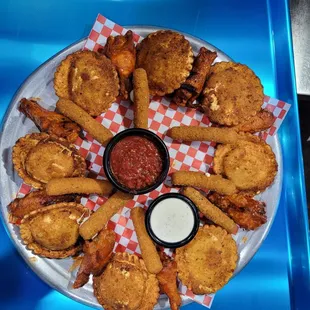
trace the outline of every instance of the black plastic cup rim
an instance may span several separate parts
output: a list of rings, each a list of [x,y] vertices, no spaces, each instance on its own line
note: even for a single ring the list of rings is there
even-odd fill
[[[170,159],[169,152],[165,143],[161,138],[151,131],[146,129],[138,128],[131,128],[123,131],[114,136],[108,143],[105,149],[103,160],[103,167],[107,178],[114,187],[122,192],[137,195],[148,193],[152,191],[162,184],[166,178],[169,170],[170,164]],[[122,185],[115,177],[111,168],[110,162],[110,158],[112,150],[116,144],[124,138],[129,136],[142,136],[150,140],[155,144],[159,151],[161,155],[163,162],[163,168],[161,173],[155,183],[147,187],[140,189],[136,190],[130,189]]]
[[[160,196],[153,200],[146,212],[145,221],[146,230],[153,241],[157,244],[166,248],[176,248],[184,246],[188,243],[194,238],[198,231],[200,223],[199,213],[197,208],[193,201],[187,197],[179,193],[168,193]],[[194,224],[192,230],[188,236],[184,239],[180,241],[172,243],[164,241],[158,238],[152,229],[150,222],[152,213],[157,204],[163,200],[167,199],[169,198],[177,198],[182,200],[188,204],[192,211],[194,216]]]

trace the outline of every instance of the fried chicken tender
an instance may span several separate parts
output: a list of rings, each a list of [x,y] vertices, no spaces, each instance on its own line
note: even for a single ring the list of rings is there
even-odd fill
[[[186,196],[195,203],[196,206],[203,215],[214,223],[222,227],[227,230],[227,232],[234,234],[236,234],[238,230],[238,228],[234,221],[232,220],[224,213],[218,208],[212,204],[209,200],[198,191],[193,188],[187,187],[186,187],[183,192],[185,196]]]
[[[193,240],[185,246],[176,249],[176,255],[175,259],[177,263],[178,275],[184,285],[195,294],[208,294],[216,292],[220,289],[230,280],[237,265],[238,256],[236,243],[230,234],[225,230],[218,226],[210,226],[206,225],[199,228],[198,232]]]
[[[230,126],[237,125],[255,115],[260,111],[264,99],[263,88],[259,79],[252,70],[245,65],[229,62],[219,62],[212,66],[209,77],[206,82],[202,97],[202,107],[209,118],[211,122],[223,125]]]
[[[48,133],[65,139],[70,143],[74,143],[77,139],[81,130],[79,126],[68,118],[58,113],[51,111],[46,110],[38,104],[36,100],[30,99],[22,98],[20,102],[19,109],[24,115],[32,120],[39,129],[40,131]]]
[[[208,195],[208,199],[217,206],[221,209],[227,214],[242,228],[249,230],[254,230],[267,222],[266,211],[265,212],[266,206],[264,202],[258,201],[247,195],[236,194],[229,196],[223,196],[217,193],[213,193]]]
[[[225,195],[235,194],[237,191],[235,184],[229,180],[225,179],[218,175],[206,175],[202,172],[184,171],[177,171],[172,174],[172,184],[179,186],[192,186],[218,192]]]
[[[239,132],[248,132],[253,133],[262,131],[267,129],[271,127],[273,124],[275,120],[273,113],[267,110],[262,109],[261,111],[260,111],[254,116],[236,126],[230,127],[233,129]]]
[[[39,209],[43,207],[62,202],[80,202],[80,197],[74,194],[68,195],[49,196],[45,190],[34,191],[29,193],[22,198],[17,198],[12,201],[8,206],[9,212],[9,218],[10,222],[15,224],[22,220],[23,217],[33,211]]]
[[[120,94],[124,100],[127,100],[132,87],[131,83],[130,78],[134,70],[136,61],[136,51],[133,39],[133,34],[131,30],[128,30],[125,35],[111,36],[108,37],[107,42],[102,52],[111,60],[113,65],[115,66],[119,76],[120,82]]]
[[[189,75],[192,68],[193,60],[193,52],[191,47],[189,41],[185,39],[183,35],[169,30],[160,30],[150,34],[139,43],[137,47],[137,60],[136,67],[145,69],[148,79],[150,94],[153,95],[163,96],[170,93],[179,88]]]
[[[171,310],[178,310],[182,304],[182,300],[179,293],[177,285],[177,266],[176,262],[163,252],[159,253],[163,264],[163,269],[157,274],[157,278],[159,282],[159,286],[162,293],[164,293],[168,296]]]
[[[115,237],[115,232],[107,229],[103,229],[92,241],[86,241],[83,246],[83,250],[84,254],[76,279],[73,285],[74,289],[80,288],[88,282],[90,274],[92,274],[95,276],[99,276],[103,272],[104,268],[110,260],[113,254],[113,250],[115,243],[116,235]]]
[[[216,58],[218,54],[209,50],[204,47],[201,47],[199,53],[195,58],[192,70],[189,76],[179,89],[175,91],[172,101],[180,106],[185,106],[196,107],[199,105],[193,105],[193,103],[197,98],[200,94],[202,90],[207,77],[210,71],[211,65]]]

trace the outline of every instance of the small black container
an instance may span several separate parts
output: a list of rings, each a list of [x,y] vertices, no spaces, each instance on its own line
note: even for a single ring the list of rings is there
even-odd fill
[[[187,197],[181,194],[177,193],[167,193],[169,194],[164,194],[160,196],[153,201],[148,208],[146,212],[145,221],[145,225],[148,233],[152,240],[159,245],[168,248],[176,248],[181,247],[185,245],[191,241],[196,235],[199,228],[200,222],[199,213],[197,208],[195,204]],[[194,219],[193,229],[188,236],[184,239],[180,241],[171,243],[162,240],[158,238],[152,229],[150,221],[152,213],[157,204],[162,201],[169,198],[176,198],[182,200],[187,203],[193,213]]]
[[[109,142],[106,147],[103,158],[103,165],[106,176],[108,180],[112,183],[114,187],[123,192],[132,194],[136,195],[143,194],[150,192],[157,188],[166,178],[169,170],[170,163],[170,159],[169,152],[163,140],[154,133],[148,130],[139,128],[131,128],[123,131],[114,136]],[[147,187],[140,189],[136,190],[130,189],[124,186],[117,180],[113,174],[110,164],[110,157],[112,150],[116,144],[124,138],[129,136],[140,136],[144,137],[148,139],[154,143],[158,149],[162,158],[163,164],[162,172],[155,183]]]

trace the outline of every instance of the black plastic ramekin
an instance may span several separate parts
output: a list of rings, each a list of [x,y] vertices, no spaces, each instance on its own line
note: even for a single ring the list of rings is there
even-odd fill
[[[132,194],[136,195],[140,194],[144,194],[152,191],[158,187],[166,179],[169,169],[170,163],[170,159],[169,152],[163,140],[154,133],[148,130],[139,128],[131,128],[123,131],[114,136],[109,142],[106,147],[103,158],[103,165],[105,173],[107,178],[113,185],[117,189],[123,192]],[[162,171],[155,183],[152,184],[144,188],[135,190],[127,188],[120,183],[113,174],[110,163],[110,158],[112,150],[116,144],[124,138],[129,136],[140,136],[144,137],[148,139],[154,143],[158,149],[161,156],[163,165],[162,167]]]
[[[159,245],[168,248],[176,248],[181,247],[185,245],[191,241],[196,235],[199,228],[200,222],[199,213],[197,208],[195,204],[187,197],[181,194],[177,193],[168,193],[162,195],[158,197],[151,203],[146,212],[145,221],[145,225],[148,233],[152,240]],[[182,200],[187,203],[191,210],[193,214],[194,218],[194,222],[192,230],[188,236],[184,239],[177,242],[170,243],[165,241],[158,238],[152,229],[150,221],[153,210],[155,209],[158,203],[164,200],[171,198],[176,198]]]

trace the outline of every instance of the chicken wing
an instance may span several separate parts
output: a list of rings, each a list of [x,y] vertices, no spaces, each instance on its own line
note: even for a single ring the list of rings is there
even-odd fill
[[[90,274],[92,274],[95,276],[99,276],[109,261],[112,255],[115,242],[115,234],[113,230],[104,229],[91,241],[86,241],[83,247],[84,256],[82,261],[78,272],[77,277],[73,285],[74,289],[80,288],[88,282]]]
[[[249,119],[237,125],[231,128],[239,132],[248,132],[253,133],[265,130],[271,127],[275,120],[273,113],[267,110],[262,109],[262,110],[258,112],[255,116],[253,116]]]
[[[254,230],[264,224],[267,220],[265,209],[266,206],[264,202],[257,201],[247,195],[236,194],[228,196],[223,196],[219,194],[214,192],[208,196],[208,199],[226,213],[241,227],[247,230]]]
[[[67,139],[70,143],[74,143],[78,137],[80,130],[81,130],[79,126],[68,118],[58,113],[44,109],[33,99],[29,99],[23,98],[20,102],[19,110],[34,122],[40,131],[48,133],[63,138]]]
[[[31,192],[24,197],[15,199],[10,203],[8,207],[10,215],[9,216],[10,222],[15,224],[22,220],[23,217],[33,211],[39,209],[43,207],[62,202],[80,202],[80,197],[75,194],[52,196],[47,195],[46,190],[39,190]]]
[[[120,80],[120,94],[123,99],[127,100],[132,87],[131,83],[130,78],[135,68],[136,56],[136,50],[133,39],[133,33],[129,29],[124,36],[120,35],[115,37],[111,36],[107,39],[107,42],[104,48],[101,52],[105,54],[112,62],[115,66],[118,72]]]
[[[172,101],[176,103],[176,104],[180,106],[184,106],[197,107],[197,104],[193,105],[193,103],[197,98],[200,94],[203,88],[206,79],[211,67],[211,65],[217,56],[217,53],[209,50],[203,47],[202,47],[199,52],[195,59],[192,70],[189,77],[187,79],[181,86],[178,90],[175,91]]]
[[[182,301],[178,290],[177,283],[177,265],[175,261],[171,260],[171,258],[163,252],[159,253],[163,264],[163,269],[157,274],[157,278],[159,281],[159,283],[161,291],[167,295],[169,299],[171,310],[178,310],[181,305]]]

